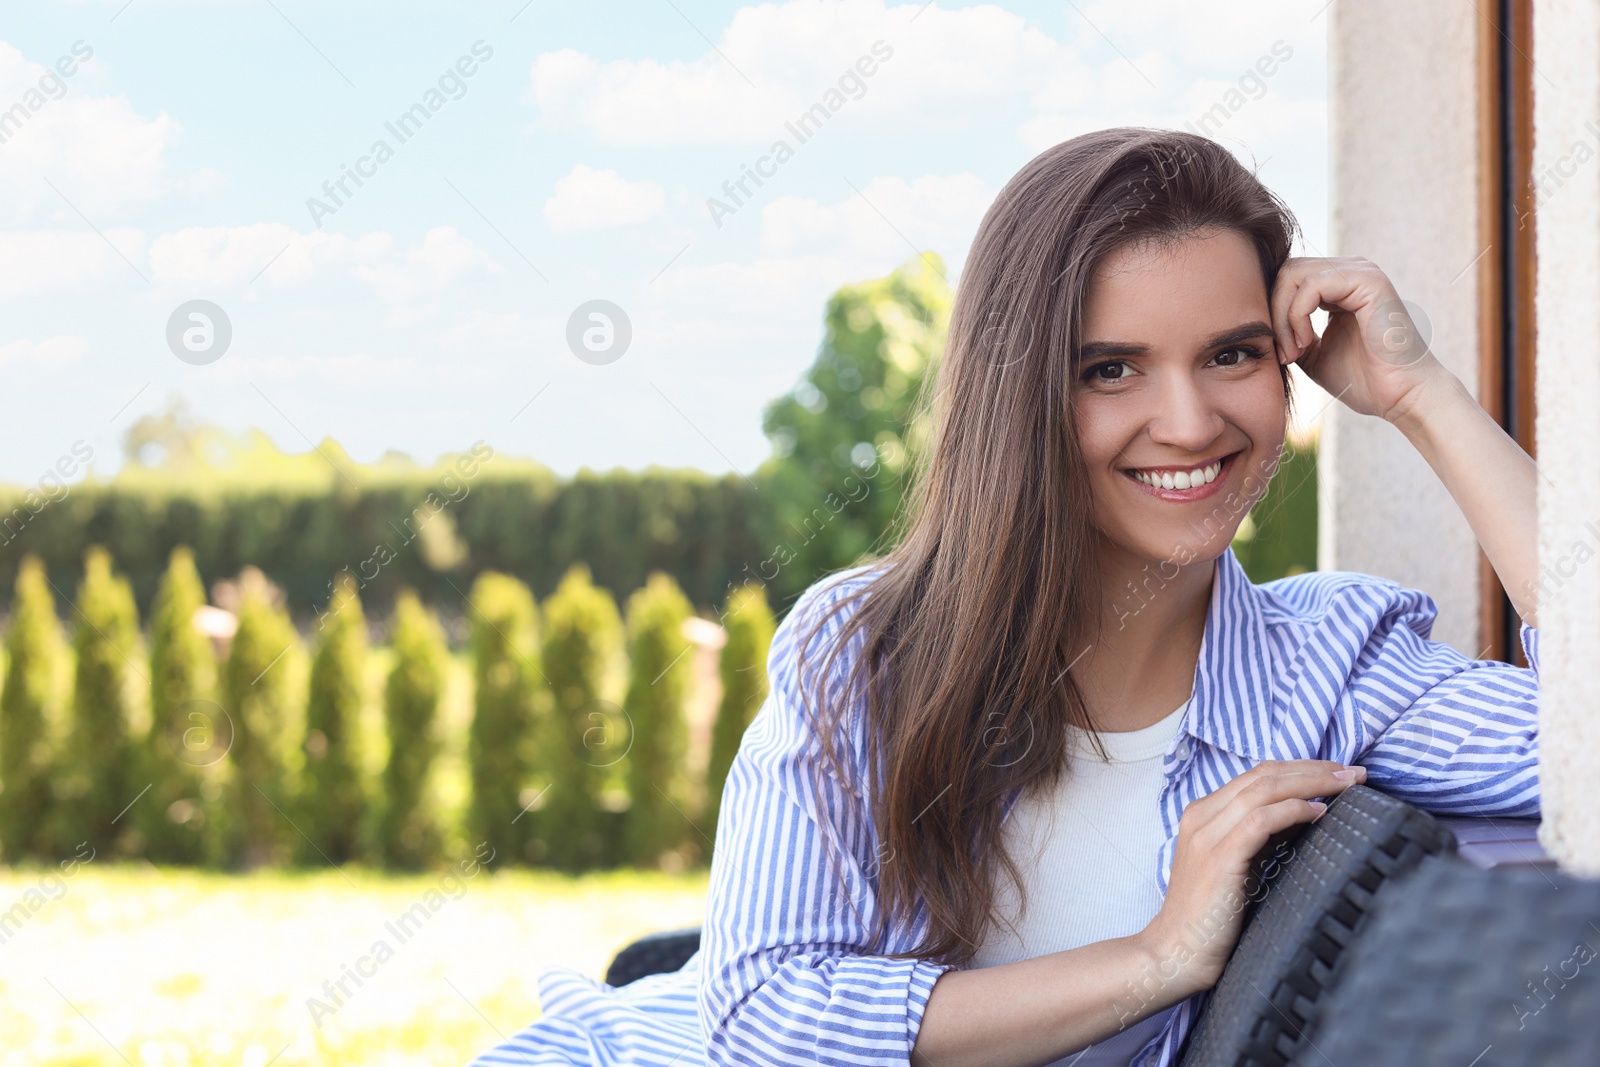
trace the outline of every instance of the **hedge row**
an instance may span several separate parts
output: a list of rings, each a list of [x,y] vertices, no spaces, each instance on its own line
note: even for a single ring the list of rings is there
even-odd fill
[[[507,573],[547,598],[572,564],[585,563],[599,585],[620,600],[658,571],[671,575],[694,603],[708,609],[724,600],[731,586],[750,580],[776,534],[762,528],[763,502],[749,479],[736,475],[714,477],[693,471],[610,472],[560,479],[538,464],[501,457],[482,443],[443,467],[384,474],[352,464],[326,484],[257,485],[204,481],[82,483],[61,491],[53,501],[36,500],[36,513],[19,490],[0,486],[0,587],[14,583],[21,553],[36,554],[57,581],[77,576],[89,545],[106,545],[120,564],[141,609],[149,610],[172,549],[190,546],[200,572],[212,581],[255,565],[286,591],[291,614],[302,624],[332,602],[332,575],[349,575],[369,609],[387,616],[404,587],[444,614],[460,614],[467,589],[483,571]],[[816,577],[785,576],[780,595],[795,595]]]
[[[236,629],[221,660],[194,621],[206,599],[191,550],[172,551],[143,635],[131,588],[102,547],[90,548],[72,607],[70,650],[58,618],[55,593],[38,558],[21,560],[5,641],[6,665],[0,692],[0,859],[61,857],[85,841],[102,853],[229,869],[361,862],[415,870],[438,862],[451,835],[493,846],[497,862],[540,864],[567,869],[705,859],[733,746],[761,700],[773,619],[760,585],[740,586],[724,607],[723,690],[708,773],[692,782],[686,769],[691,602],[671,577],[656,572],[627,599],[625,615],[583,565],[573,566],[542,605],[522,581],[493,571],[479,574],[468,595],[473,706],[466,738],[447,738],[442,717],[450,654],[438,617],[410,589],[400,592],[390,623],[391,664],[382,687],[382,737],[365,725],[370,657],[366,615],[355,579],[342,576],[305,649],[277,587],[251,568],[237,582]],[[460,826],[444,826],[437,764],[446,747],[465,750],[469,785]],[[368,774],[370,747],[384,753],[379,772]]]

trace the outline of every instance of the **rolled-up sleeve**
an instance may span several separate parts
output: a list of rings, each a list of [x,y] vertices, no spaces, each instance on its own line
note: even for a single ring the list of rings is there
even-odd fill
[[[703,933],[699,1006],[710,1064],[907,1064],[934,984],[949,965],[888,955],[867,943],[877,907],[877,866],[893,858],[881,856],[858,790],[854,807],[846,808],[846,785],[830,772],[818,773],[817,738],[800,702],[794,660],[800,628],[813,625],[810,609],[834,598],[812,587],[775,632],[769,662],[770,694],[747,730],[724,788],[711,866],[710,896]],[[808,647],[808,672],[842,619],[834,619]]]
[[[1458,815],[1538,816],[1540,809],[1538,770],[1538,631],[1524,624],[1520,636],[1530,667],[1522,668],[1496,660],[1470,659],[1449,645],[1428,639],[1437,609],[1430,596],[1402,589],[1361,652],[1354,677],[1343,698],[1362,736],[1358,761],[1368,769],[1368,783],[1427,810]]]

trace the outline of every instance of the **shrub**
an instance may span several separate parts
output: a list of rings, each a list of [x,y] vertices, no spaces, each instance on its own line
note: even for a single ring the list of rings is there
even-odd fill
[[[713,729],[706,777],[707,803],[704,821],[706,835],[714,841],[724,784],[745,731],[767,695],[768,687],[766,664],[775,626],[763,586],[757,583],[747,583],[731,593],[725,606],[722,621],[728,637],[719,657],[722,694]]]
[[[414,591],[402,590],[396,604],[392,642],[394,661],[385,686],[384,705],[389,754],[382,776],[384,803],[378,834],[380,856],[387,865],[405,869],[421,869],[440,854],[440,834],[423,799],[429,774],[440,748],[437,717],[446,679],[448,653],[443,633],[434,613],[424,608]]]
[[[50,586],[39,558],[27,554],[20,562],[6,639],[7,670],[0,696],[0,854],[9,863],[28,855],[43,856],[50,850],[48,827],[52,815],[50,774],[54,731],[59,727],[65,644]]]
[[[141,710],[136,699],[135,682],[149,682],[143,668],[137,612],[127,581],[113,574],[110,555],[98,545],[86,551],[84,575],[78,589],[73,637],[75,668],[70,732],[64,759],[62,822],[58,842],[70,848],[82,842],[111,855],[139,852],[140,842],[134,819],[123,817],[130,805],[150,799],[139,795],[145,783],[135,783],[133,770],[135,720]]]
[[[208,772],[220,757],[227,742],[220,705],[215,703],[216,665],[209,638],[195,626],[195,614],[206,602],[204,587],[188,547],[174,548],[152,607],[150,622],[150,728],[144,748],[144,770],[152,791],[136,806],[147,858],[158,863],[198,864],[204,861],[206,810],[202,787]]]
[[[620,655],[622,623],[612,595],[594,585],[587,567],[579,564],[569,570],[545,605],[545,636],[542,659],[552,698],[552,710],[539,747],[539,765],[548,784],[536,822],[545,860],[553,866],[574,871],[605,862],[615,851],[616,842],[607,840],[608,821],[601,809],[601,793],[626,749],[627,737],[621,709],[605,699],[607,677]]]
[[[366,810],[363,782],[362,712],[368,647],[365,620],[354,579],[345,572],[336,578],[328,610],[320,615],[317,644],[311,668],[302,754],[304,770],[299,801],[302,861],[313,865],[323,861],[338,865],[359,857],[363,851],[363,822]]]
[[[629,806],[625,823],[623,854],[629,864],[650,865],[682,843],[686,832],[691,826],[686,815],[691,802],[689,778],[686,772],[687,735],[686,704],[694,662],[684,628],[694,609],[671,576],[658,571],[628,599],[629,684],[623,705],[630,734],[627,756]]]
[[[530,787],[534,733],[541,709],[537,638],[538,622],[532,594],[522,582],[501,573],[485,572],[474,582],[470,599],[472,620],[470,640],[474,665],[475,705],[468,741],[471,794],[466,824],[475,848],[484,843],[493,849],[491,866],[532,858],[533,823],[523,809],[533,796],[523,797]]]
[[[241,572],[238,623],[224,671],[225,706],[233,731],[226,791],[229,825],[221,841],[221,861],[230,866],[252,867],[285,861],[299,836],[289,819],[292,774],[299,768],[297,703],[293,698],[299,655],[299,639],[283,607],[277,602],[264,576],[253,567]]]

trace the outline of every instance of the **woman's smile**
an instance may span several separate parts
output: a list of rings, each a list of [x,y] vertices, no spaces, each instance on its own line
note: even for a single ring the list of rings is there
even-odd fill
[[[1123,467],[1122,472],[1144,492],[1163,500],[1182,503],[1202,500],[1221,491],[1233,468],[1235,459],[1243,453],[1239,450],[1204,462],[1187,466]]]

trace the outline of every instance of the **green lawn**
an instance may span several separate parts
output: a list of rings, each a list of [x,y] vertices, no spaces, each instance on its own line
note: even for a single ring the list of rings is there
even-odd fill
[[[536,977],[546,967],[567,966],[598,978],[614,950],[639,934],[702,921],[707,875],[623,872],[568,878],[542,872],[503,871],[442,883],[439,875],[396,877],[354,870],[231,875],[90,863],[66,878],[53,868],[0,869],[0,1067],[207,1065],[274,1067],[435,1064],[456,1066],[538,1016]],[[372,974],[338,1003],[323,989],[358,966]]]

